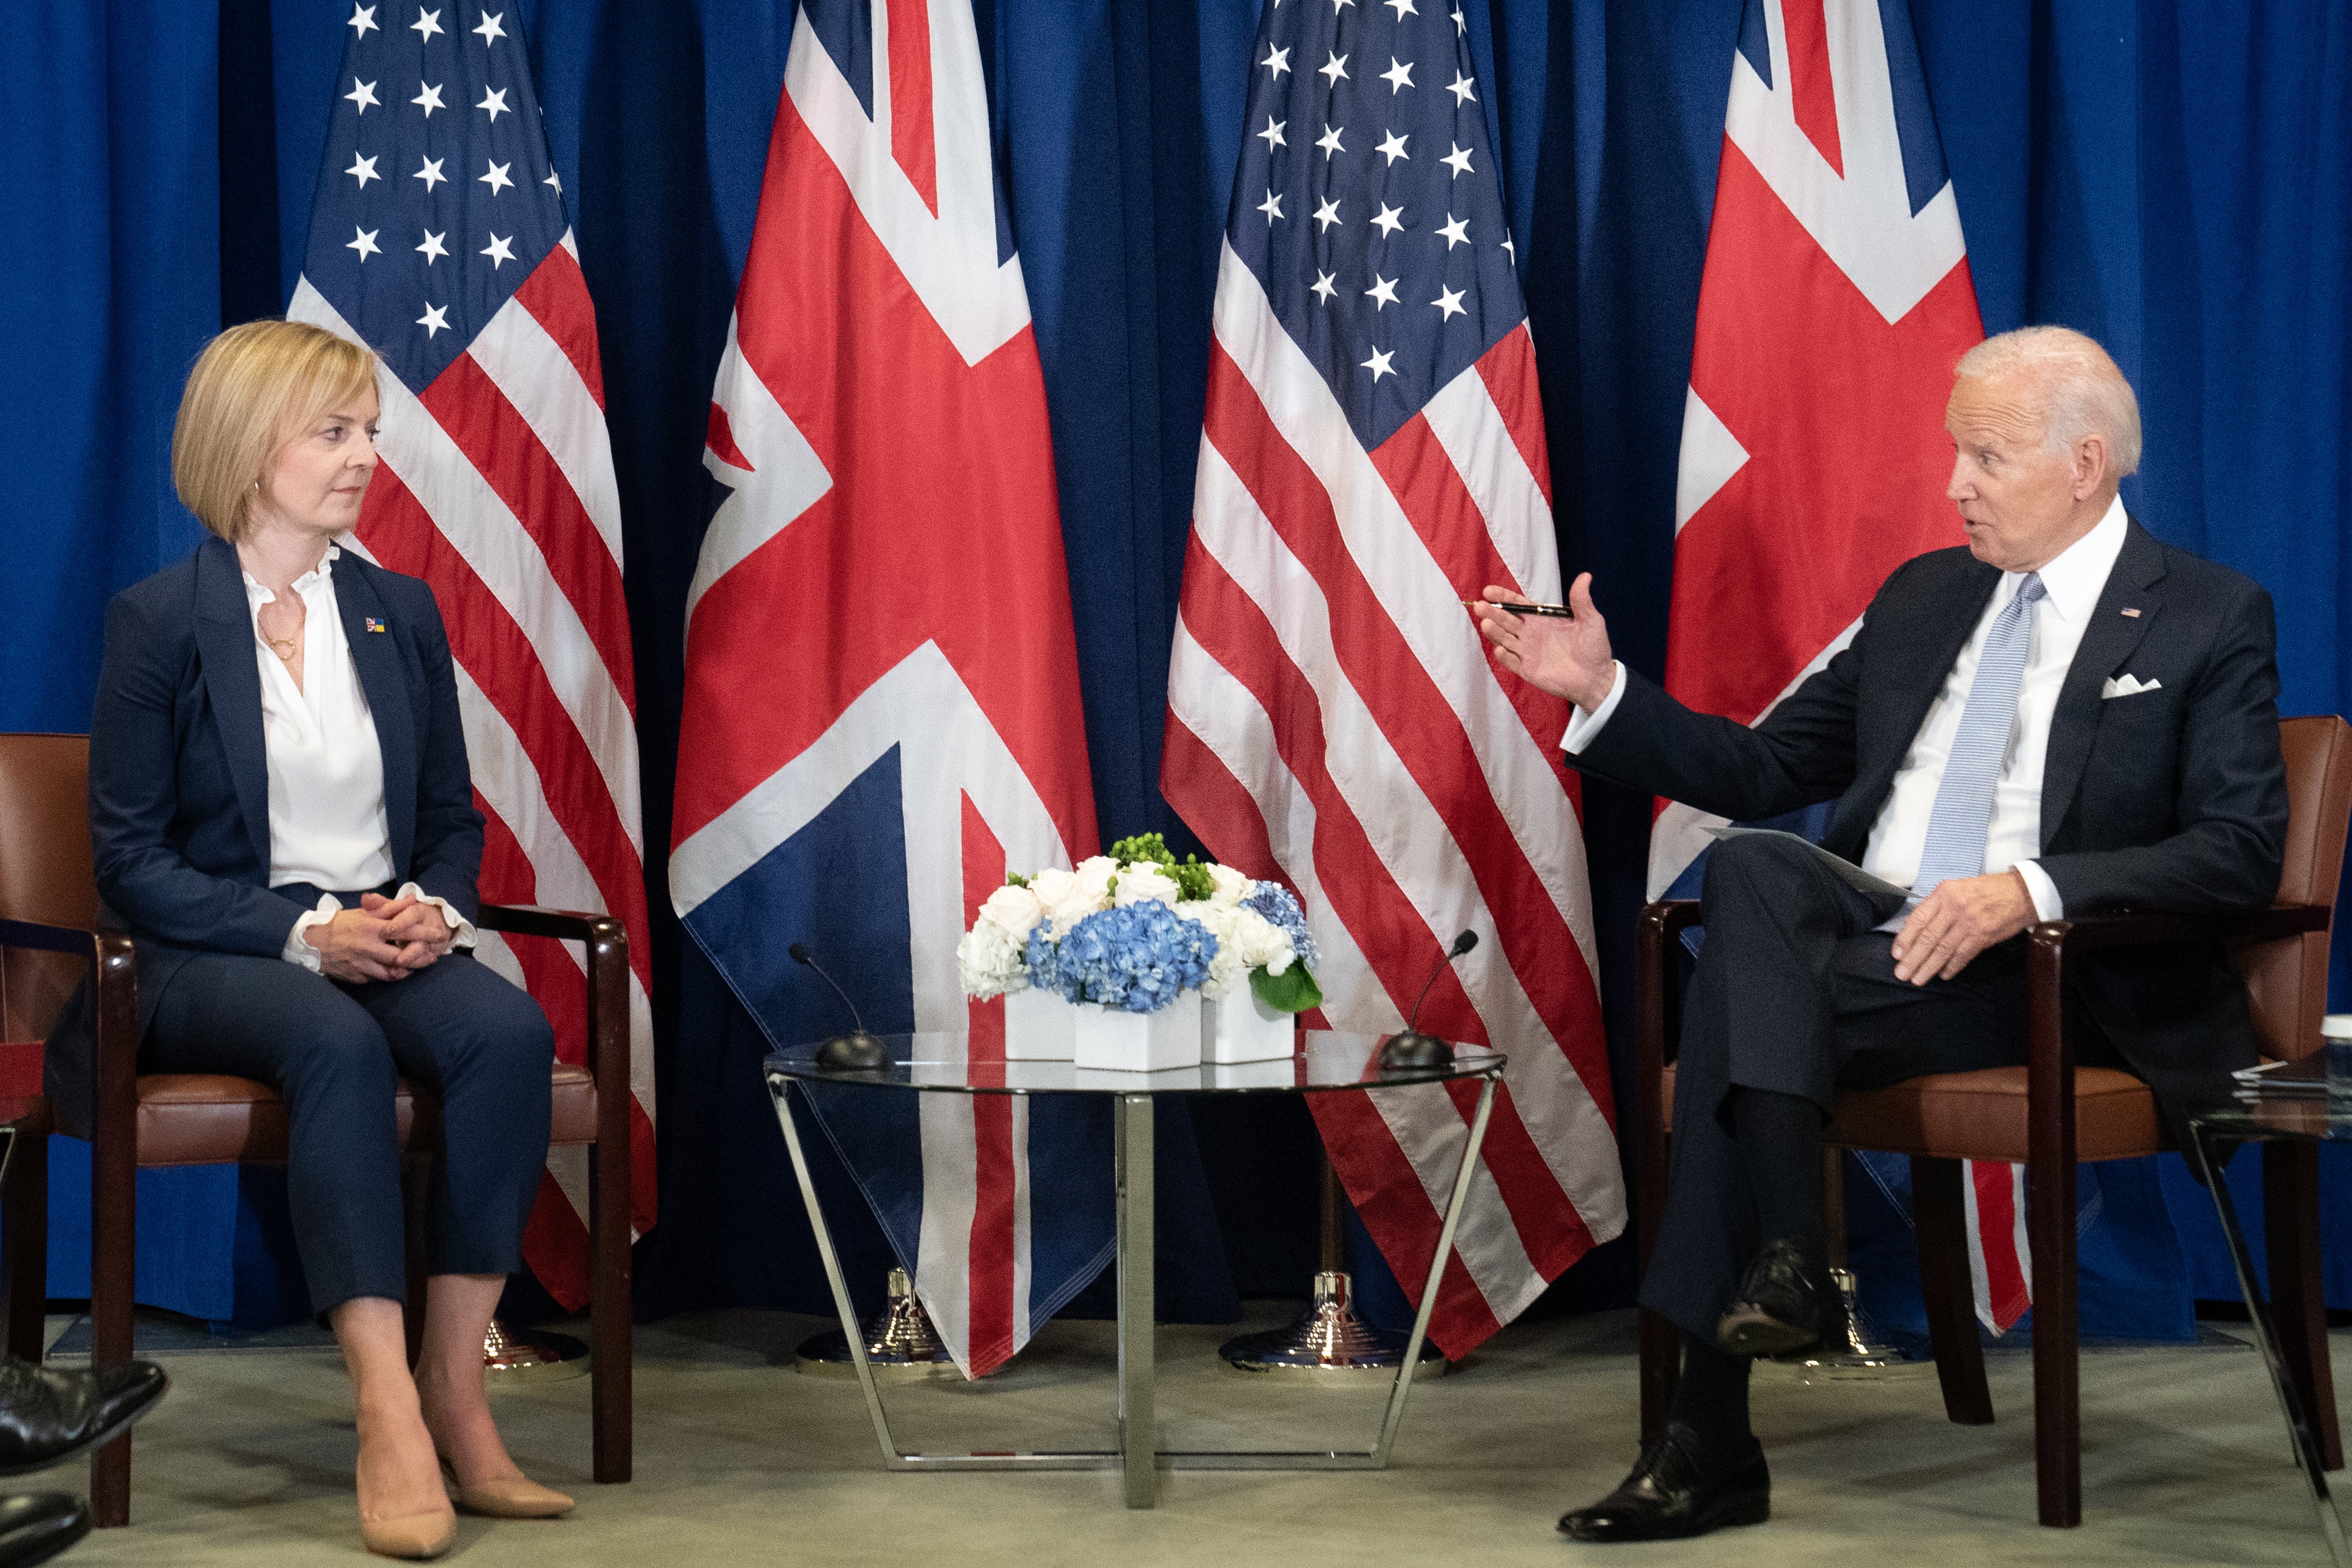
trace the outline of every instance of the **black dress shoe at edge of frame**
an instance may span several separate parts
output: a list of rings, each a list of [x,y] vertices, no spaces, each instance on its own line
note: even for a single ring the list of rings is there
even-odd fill
[[[44,1468],[80,1455],[113,1437],[151,1410],[169,1387],[166,1373],[152,1362],[133,1361],[72,1369],[38,1364],[12,1356],[0,1356],[0,1476],[15,1476]]]
[[[1754,1357],[1775,1355],[1809,1347],[1819,1339],[1822,1313],[1820,1288],[1801,1251],[1792,1241],[1778,1239],[1766,1243],[1749,1267],[1729,1307],[1717,1321],[1717,1344],[1727,1354]]]
[[[48,1560],[88,1535],[93,1522],[88,1510],[79,1497],[64,1492],[39,1492],[0,1497],[0,1568],[26,1568]]]
[[[1593,1505],[1563,1514],[1557,1528],[1574,1541],[1597,1543],[1684,1540],[1727,1527],[1759,1524],[1769,1518],[1769,1477],[1762,1449],[1751,1440],[1748,1453],[1713,1467],[1702,1466],[1696,1436],[1682,1422],[1670,1422],[1643,1447],[1633,1470],[1615,1490]]]

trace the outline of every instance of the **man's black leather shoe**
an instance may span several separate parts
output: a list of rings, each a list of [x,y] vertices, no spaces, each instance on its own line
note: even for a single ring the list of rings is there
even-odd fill
[[[1691,1538],[1720,1528],[1763,1523],[1769,1516],[1769,1478],[1762,1449],[1751,1440],[1748,1451],[1729,1460],[1702,1465],[1696,1436],[1684,1422],[1669,1422],[1643,1449],[1631,1473],[1614,1491],[1591,1506],[1565,1514],[1559,1522],[1559,1531],[1575,1540],[1590,1542],[1647,1542]]]
[[[49,1560],[87,1535],[92,1525],[90,1515],[81,1500],[71,1493],[42,1492],[0,1497],[0,1568],[26,1568]]]
[[[117,1435],[150,1411],[169,1387],[166,1373],[152,1363],[134,1361],[81,1369],[68,1369],[33,1363],[12,1356],[0,1356],[0,1476],[13,1476],[44,1468],[83,1453]]]
[[[1819,1337],[1822,1312],[1820,1289],[1801,1250],[1790,1240],[1778,1239],[1766,1243],[1748,1270],[1729,1308],[1717,1321],[1717,1343],[1727,1354],[1753,1357],[1775,1355],[1812,1345]]]

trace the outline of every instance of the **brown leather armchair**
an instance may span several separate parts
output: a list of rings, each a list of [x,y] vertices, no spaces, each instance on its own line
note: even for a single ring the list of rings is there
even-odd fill
[[[92,1142],[91,1314],[95,1361],[124,1361],[132,1352],[136,1169],[146,1166],[284,1162],[288,1108],[272,1087],[227,1075],[139,1074],[131,940],[104,923],[94,879],[87,812],[88,739],[80,735],[0,734],[0,1021],[9,1040],[41,1039],[86,969],[92,974],[97,1077],[93,1128],[56,1127]],[[586,1038],[582,1064],[554,1064],[552,1144],[588,1145],[591,1162],[592,1455],[597,1482],[626,1482],[632,1472],[631,1209],[628,965],[625,929],[609,915],[484,904],[477,925],[508,934],[582,942],[586,948]],[[10,1275],[5,1285],[12,1351],[39,1355],[46,1223],[46,1141],[51,1111],[43,1100],[20,1131],[0,1203]],[[409,1170],[411,1305],[421,1309],[420,1173],[440,1134],[440,1105],[430,1093],[403,1079],[397,1089],[397,1122]],[[91,1508],[100,1527],[128,1522],[131,1436],[126,1434],[92,1455]],[[408,1315],[412,1361],[421,1328],[421,1310]]]
[[[2318,1048],[2326,1002],[2330,927],[2352,814],[2352,725],[2332,714],[2282,721],[2291,811],[2281,887],[2273,909],[2221,918],[2126,913],[2043,922],[2028,932],[2030,1062],[2028,1066],[1923,1077],[1885,1089],[1839,1093],[1825,1137],[1832,1145],[1909,1155],[1923,1289],[1948,1417],[1968,1426],[1994,1420],[1975,1322],[1963,1217],[1962,1159],[2025,1164],[2033,1296],[2037,1510],[2042,1525],[2074,1527],[2081,1519],[2076,1267],[2076,1163],[2140,1157],[2173,1148],[2147,1087],[2122,1070],[2076,1067],[2060,1000],[2070,959],[2095,949],[2220,939],[2231,945],[2267,1055],[2294,1060]],[[2329,1468],[2343,1465],[2320,1285],[2316,1146],[2282,1142],[2264,1145],[2264,1186],[2271,1290],[2285,1353],[2305,1409],[2316,1412]],[[1675,939],[1700,915],[1696,901],[1660,900],[1643,910],[1636,932],[1637,1246],[1646,1269],[1664,1193],[1680,997]],[[1676,1371],[1677,1340],[1672,1326],[1644,1310],[1641,1334],[1641,1413],[1645,1436],[1664,1424]]]

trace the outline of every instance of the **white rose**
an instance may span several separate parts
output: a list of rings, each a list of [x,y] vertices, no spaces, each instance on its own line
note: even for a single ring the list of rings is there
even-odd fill
[[[1253,885],[1252,879],[1234,869],[1221,864],[1213,864],[1207,867],[1213,887],[1208,901],[1221,908],[1234,908],[1246,897]]]
[[[1129,866],[1118,874],[1115,902],[1121,907],[1147,900],[1157,900],[1172,906],[1179,901],[1180,890],[1177,883],[1157,864],[1139,862]]]
[[[1042,901],[1032,889],[1008,883],[993,891],[981,908],[975,926],[984,921],[999,928],[1024,944],[1044,914]]]
[[[1029,879],[1029,889],[1047,914],[1070,897],[1076,882],[1074,874],[1066,868],[1049,868],[1032,874]]]
[[[1110,884],[1118,873],[1118,864],[1108,857],[1097,856],[1085,860],[1071,873],[1072,880],[1068,890],[1059,899],[1044,900],[1046,914],[1055,920],[1057,934],[1066,934],[1081,918],[1110,907]]]

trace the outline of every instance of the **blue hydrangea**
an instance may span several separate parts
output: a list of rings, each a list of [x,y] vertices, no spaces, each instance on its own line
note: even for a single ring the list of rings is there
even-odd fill
[[[1305,921],[1302,909],[1289,890],[1277,883],[1261,880],[1253,882],[1250,891],[1243,898],[1241,906],[1255,912],[1288,935],[1297,960],[1312,971],[1318,960],[1317,947]]]
[[[1028,952],[1033,984],[1055,989],[1072,1003],[1091,1003],[1137,1013],[1152,1013],[1172,1003],[1182,990],[1198,987],[1205,981],[1218,947],[1217,938],[1198,921],[1178,916],[1165,902],[1146,900],[1084,916],[1056,942],[1043,942],[1044,924],[1032,937]]]
[[[1033,929],[1026,944],[1024,958],[1032,985],[1041,990],[1060,991],[1063,985],[1063,974],[1056,943],[1052,938],[1054,921],[1043,918]]]

